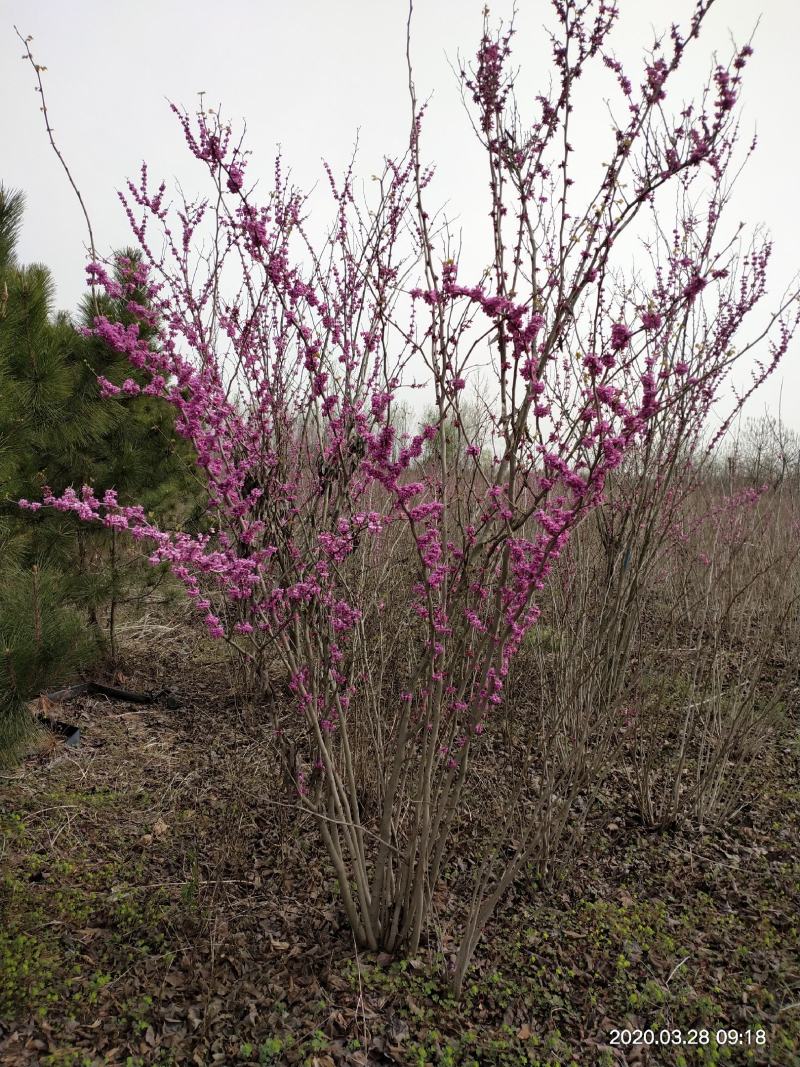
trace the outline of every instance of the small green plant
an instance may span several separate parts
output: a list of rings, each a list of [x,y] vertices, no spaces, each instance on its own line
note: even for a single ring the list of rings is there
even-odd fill
[[[289,1043],[274,1037],[268,1039],[262,1043],[259,1049],[259,1064],[274,1064]]]
[[[49,957],[40,941],[28,933],[0,931],[0,1020],[13,1021],[30,1010],[41,1016],[46,1014],[48,1005],[59,998],[52,986],[56,971],[53,961]]]
[[[97,973],[90,978],[87,988],[81,993],[77,993],[74,995],[76,999],[83,999],[88,1004],[93,1005],[97,1002],[103,990],[109,985],[112,980],[111,975],[103,973]]]

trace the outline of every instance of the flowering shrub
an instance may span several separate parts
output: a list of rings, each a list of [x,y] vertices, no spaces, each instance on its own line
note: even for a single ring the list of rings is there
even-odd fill
[[[762,295],[768,245],[736,264],[715,238],[737,136],[733,109],[749,47],[715,70],[701,100],[671,121],[663,108],[669,82],[711,4],[701,0],[685,34],[675,27],[650,58],[638,91],[609,51],[608,38],[618,13],[613,3],[556,1],[555,90],[538,98],[539,116],[525,125],[515,109],[509,64],[511,32],[485,30],[473,67],[462,72],[489,173],[492,265],[479,280],[466,279],[426,204],[432,173],[420,160],[421,110],[416,103],[409,149],[402,158],[386,160],[373,202],[359,202],[352,166],[340,181],[327,171],[335,214],[326,240],[313,237],[305,198],[288,184],[279,159],[268,197],[248,184],[249,155],[216,114],[177,114],[189,150],[208,172],[210,198],[173,209],[145,167],[122,199],[143,258],[129,282],[148,293],[148,308],[129,302],[127,308],[156,338],[98,315],[91,330],[148,378],[101,383],[106,395],[152,394],[175,406],[177,430],[194,445],[207,496],[209,532],[193,535],[157,527],[141,507],[120,507],[113,489],[70,491],[43,503],[122,530],[152,546],[152,562],[170,564],[213,637],[227,640],[265,693],[269,662],[282,663],[295,712],[263,699],[280,738],[302,735],[303,753],[288,745],[298,802],[315,815],[338,878],[344,907],[359,942],[374,949],[419,946],[468,783],[471,757],[502,703],[510,665],[540,611],[537,600],[575,527],[603,501],[604,486],[626,455],[697,396],[710,405],[733,358],[730,345],[743,318]],[[595,195],[577,213],[572,203],[568,130],[575,81],[591,61],[603,61],[617,80],[627,118],[614,129],[615,147]],[[614,274],[616,242],[666,185],[678,187],[685,206],[705,192],[707,209],[678,217],[673,242],[653,242],[653,278],[626,283]],[[457,987],[494,904],[538,846],[535,827],[526,823],[512,853],[479,882],[454,973]],[[398,431],[398,409],[421,376],[432,395],[432,416],[416,433]],[[127,286],[95,261],[89,277],[118,300]],[[474,408],[464,391],[488,361],[491,380]],[[781,319],[781,332],[762,374],[785,352],[792,329]],[[692,345],[694,325],[707,314],[711,323],[703,345]],[[364,798],[368,762],[375,777],[374,796]]]

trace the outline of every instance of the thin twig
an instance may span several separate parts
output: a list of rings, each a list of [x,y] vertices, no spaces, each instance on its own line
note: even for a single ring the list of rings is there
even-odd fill
[[[48,68],[36,62],[30,47],[30,43],[33,39],[31,35],[24,37],[15,24],[14,29],[25,49],[25,54],[22,58],[29,62],[35,74],[37,82],[37,89],[41,98],[41,110],[43,114],[46,130],[50,144],[58,159],[79,202],[85,221],[88,233],[91,258],[94,263],[97,259],[96,248],[93,231],[88,211],[79,188],[63,155],[56,142],[51,124],[43,86],[42,73]],[[96,311],[98,307],[95,283],[93,279],[91,283],[92,296]]]
[[[669,985],[670,982],[679,969],[690,959],[690,956],[686,956],[674,967],[667,979],[665,985]]]

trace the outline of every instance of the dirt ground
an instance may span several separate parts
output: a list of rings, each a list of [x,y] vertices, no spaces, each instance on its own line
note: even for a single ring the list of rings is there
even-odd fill
[[[647,832],[633,814],[621,783],[608,782],[589,820],[587,843],[555,885],[542,886],[532,877],[513,887],[482,941],[461,1003],[452,1002],[442,981],[441,940],[434,936],[414,960],[356,953],[314,825],[294,809],[276,782],[267,730],[244,720],[234,705],[224,666],[202,643],[188,650],[151,637],[129,648],[123,677],[129,689],[173,686],[183,701],[177,710],[84,698],[59,709],[83,730],[78,750],[51,739],[0,783],[0,1064],[69,1067],[211,1064],[585,1065],[800,1064],[800,742],[796,720],[760,767],[761,795],[730,827],[712,834]],[[612,1044],[615,1028],[680,1031],[683,1045]],[[742,1035],[739,1045],[720,1044],[713,1035],[721,1029]]]

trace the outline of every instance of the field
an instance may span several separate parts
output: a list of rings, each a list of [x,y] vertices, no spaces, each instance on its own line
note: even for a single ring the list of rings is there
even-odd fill
[[[450,934],[446,920],[435,917],[433,934],[413,958],[357,951],[337,902],[337,890],[315,831],[276,779],[269,736],[237,706],[218,648],[202,636],[145,622],[125,656],[125,685],[143,691],[169,686],[180,696],[180,708],[142,707],[86,697],[59,710],[83,729],[80,750],[45,741],[3,785],[3,855],[0,1013],[5,1021],[0,1060],[10,1065],[196,1064],[639,1064],[797,1064],[800,1045],[800,796],[797,716],[788,717],[777,739],[758,760],[758,776],[769,781],[736,820],[709,833],[644,828],[623,774],[606,779],[565,874],[544,885],[533,874],[519,879],[490,923],[459,1004],[442,982],[441,962]],[[754,1031],[752,1046],[657,1048],[612,1046],[612,1032],[623,1028],[679,1031],[687,1042],[693,1029]],[[443,916],[453,912],[465,887],[457,866],[447,871],[436,893]],[[499,819],[504,802],[503,783],[487,778],[484,795],[474,801]],[[458,851],[467,866],[476,841],[468,817],[459,829]]]

